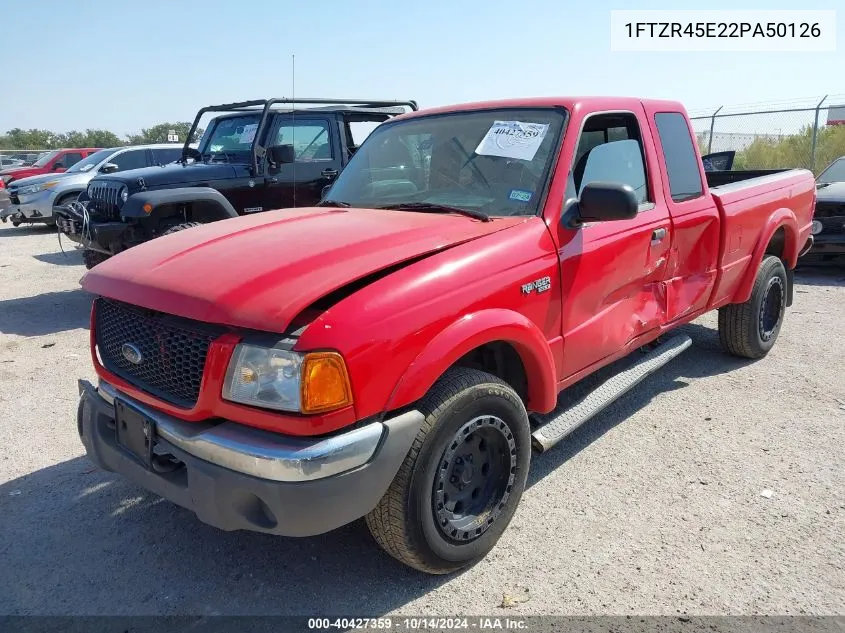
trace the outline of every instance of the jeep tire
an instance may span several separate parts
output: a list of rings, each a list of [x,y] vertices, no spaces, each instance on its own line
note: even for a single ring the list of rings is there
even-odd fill
[[[100,263],[109,258],[110,256],[95,250],[85,249],[83,252],[83,259],[86,269],[90,270]]]

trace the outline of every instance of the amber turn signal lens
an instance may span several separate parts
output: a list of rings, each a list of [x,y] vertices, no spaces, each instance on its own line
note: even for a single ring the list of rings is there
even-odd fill
[[[301,412],[306,413],[318,413],[337,409],[350,405],[352,401],[352,393],[344,360],[337,352],[315,352],[306,354],[302,369],[301,398]]]
[[[144,204],[142,208],[143,208],[144,212],[148,214],[152,212],[153,208],[153,206],[149,203],[145,203],[147,204]]]

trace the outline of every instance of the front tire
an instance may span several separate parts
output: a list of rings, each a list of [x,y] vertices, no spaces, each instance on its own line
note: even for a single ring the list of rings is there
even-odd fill
[[[753,286],[750,298],[743,304],[731,304],[718,310],[718,325],[720,341],[724,349],[733,355],[746,358],[757,359],[764,357],[772,348],[779,334],[785,313],[788,287],[788,281],[786,271],[782,261],[777,257],[769,255],[764,257]]]
[[[379,545],[392,556],[410,567],[431,574],[446,574],[471,565],[481,559],[493,548],[512,518],[525,487],[531,455],[530,430],[526,409],[514,390],[497,377],[475,369],[457,368],[448,371],[419,403],[425,419],[406,458],[385,495],[365,519],[370,531]]]
[[[83,252],[83,259],[86,269],[90,270],[110,257],[104,253],[97,251],[86,249]]]
[[[184,222],[170,227],[161,234],[162,236],[167,235],[191,228],[198,226],[201,226],[202,223],[198,222]]]

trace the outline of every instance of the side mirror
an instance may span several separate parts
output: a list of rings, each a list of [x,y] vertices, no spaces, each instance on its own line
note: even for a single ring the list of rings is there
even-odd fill
[[[268,150],[270,161],[278,165],[291,163],[295,162],[295,154],[293,145],[287,144],[281,145],[271,146]]]
[[[633,188],[629,185],[605,182],[591,182],[584,186],[577,204],[579,220],[583,222],[599,222],[630,219],[636,217],[638,212],[638,201]]]
[[[52,171],[57,171],[61,169],[64,169],[64,166],[62,162],[55,162],[52,167]]]
[[[100,172],[103,173],[112,173],[118,171],[119,167],[117,164],[111,163],[106,163],[101,167]]]

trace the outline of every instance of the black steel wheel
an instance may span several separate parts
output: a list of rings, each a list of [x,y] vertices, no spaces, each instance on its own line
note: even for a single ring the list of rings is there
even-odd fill
[[[433,502],[439,530],[448,539],[459,541],[471,541],[482,535],[496,520],[507,503],[512,489],[516,470],[516,444],[513,434],[503,420],[495,416],[478,416],[463,425],[453,437],[441,460],[433,491]]]
[[[741,304],[731,304],[719,309],[718,322],[720,340],[724,348],[731,354],[742,357],[755,359],[764,357],[772,348],[779,334],[784,319],[788,293],[788,281],[785,267],[780,259],[774,256],[765,256],[761,264],[749,299]]]
[[[786,294],[784,281],[778,276],[772,276],[769,280],[763,292],[759,314],[759,333],[761,338],[764,342],[768,342],[776,334],[783,316],[785,309]]]
[[[459,367],[448,370],[417,405],[425,418],[409,452],[389,488],[373,511],[367,515],[366,522],[377,543],[392,556],[407,565],[429,574],[446,574],[474,564],[493,548],[513,516],[525,486],[531,454],[530,431],[525,406],[513,388],[495,376],[479,370]]]

